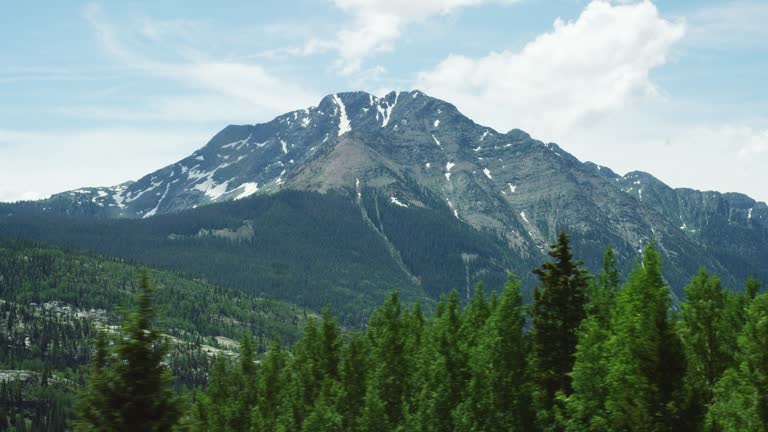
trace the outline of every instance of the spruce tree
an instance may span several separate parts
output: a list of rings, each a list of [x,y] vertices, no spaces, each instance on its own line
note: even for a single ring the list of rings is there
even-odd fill
[[[468,379],[467,360],[461,337],[462,316],[457,291],[453,290],[447,299],[442,300],[433,323],[429,329],[422,358],[422,373],[424,377],[423,385],[417,397],[412,428],[415,427],[422,431],[446,432],[455,430],[453,412],[463,400],[465,383]]]
[[[86,409],[82,403],[75,429],[86,431],[102,430],[121,431],[170,431],[180,417],[180,405],[172,387],[173,378],[164,362],[168,348],[160,332],[154,325],[155,313],[153,305],[153,291],[146,273],[142,273],[140,277],[137,309],[126,318],[120,333],[120,338],[112,349],[105,348],[103,340],[99,344],[93,372],[94,383],[89,384],[81,397],[82,401],[96,401],[95,406]]]
[[[750,304],[745,325],[739,340],[738,366],[729,369],[715,387],[714,394],[714,401],[707,415],[707,425],[714,430],[727,432],[744,431],[768,432],[768,294],[762,294],[755,297]]]
[[[759,293],[761,288],[761,284],[759,280],[758,280],[753,277],[749,277],[746,282],[745,287],[745,291],[748,298],[750,300],[754,299]]]
[[[361,418],[361,430],[367,432],[396,430],[403,423],[405,415],[403,404],[408,372],[403,366],[405,359],[405,345],[404,324],[402,318],[402,309],[398,292],[394,291],[388,298],[383,306],[377,309],[372,315],[367,330],[367,335],[369,350],[368,376],[366,386],[365,404]]]
[[[365,401],[366,386],[367,350],[366,340],[358,333],[354,332],[350,335],[348,343],[343,348],[340,370],[341,382],[341,394],[339,404],[339,412],[342,417],[342,425],[345,430],[359,430],[360,417]]]
[[[544,430],[562,430],[556,423],[555,414],[562,409],[556,402],[559,394],[566,396],[572,392],[570,373],[573,367],[577,341],[577,332],[580,324],[585,315],[585,307],[589,277],[586,271],[581,268],[582,262],[574,260],[571,250],[569,237],[561,231],[557,244],[551,246],[549,254],[554,261],[544,263],[542,267],[534,270],[542,283],[534,290],[534,299],[531,311],[532,325],[532,377],[535,388],[535,404],[540,427]]]
[[[607,350],[607,343],[611,335],[611,319],[619,282],[619,273],[615,266],[615,253],[609,246],[604,253],[603,268],[596,281],[590,284],[589,301],[586,307],[587,316],[582,322],[579,329],[575,363],[571,374],[572,380],[573,394],[566,398],[566,429],[574,432],[589,431],[600,432],[608,429],[605,406],[609,390],[606,378],[608,372],[609,358]]]
[[[664,282],[660,256],[651,245],[644,250],[642,265],[636,265],[627,283],[618,295],[611,325],[612,335],[607,345],[609,364],[607,380],[609,388],[606,404],[607,422],[611,430],[669,432],[679,430],[681,418],[680,414],[683,404],[683,377],[685,373],[685,360],[681,341],[675,331],[675,326],[669,315],[671,299],[669,289]]]
[[[273,341],[262,362],[258,374],[257,389],[257,402],[251,413],[251,427],[254,432],[271,431],[275,429],[279,412],[281,408],[280,404],[286,385],[285,376],[288,359],[287,354],[278,341]]]
[[[467,385],[466,396],[454,414],[455,431],[499,431],[520,432],[533,430],[534,424],[534,414],[531,408],[530,391],[527,374],[526,365],[528,342],[524,333],[525,320],[520,289],[520,281],[510,274],[501,295],[489,318],[478,333],[481,341],[469,352],[470,379]]]
[[[724,372],[734,364],[734,353],[731,349],[738,336],[739,328],[733,328],[733,324],[728,315],[729,302],[736,301],[722,289],[719,278],[707,274],[706,270],[701,269],[685,290],[686,299],[682,306],[680,326],[680,334],[684,344],[687,363],[686,385],[689,396],[689,405],[686,417],[692,428],[700,429],[706,408],[711,402],[713,388]]]

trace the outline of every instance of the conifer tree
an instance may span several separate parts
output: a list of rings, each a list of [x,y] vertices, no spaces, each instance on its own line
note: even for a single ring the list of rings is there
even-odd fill
[[[607,350],[607,343],[611,335],[611,314],[613,310],[619,282],[619,273],[615,266],[615,253],[609,246],[604,253],[603,268],[596,281],[590,284],[589,301],[586,307],[587,316],[580,325],[574,367],[571,373],[573,389],[573,394],[566,399],[566,429],[573,432],[590,431],[598,432],[608,429],[605,406],[609,390],[606,378],[608,372],[609,358]]]
[[[286,386],[285,377],[288,360],[286,353],[278,341],[273,341],[262,362],[257,377],[257,402],[251,413],[251,429],[255,432],[275,431],[277,420],[281,407],[280,403],[282,399],[284,387]]]
[[[686,301],[682,303],[682,311],[680,325],[680,334],[684,344],[687,364],[686,385],[689,396],[689,405],[685,420],[690,423],[692,429],[700,429],[706,407],[711,403],[713,388],[724,372],[734,364],[734,352],[730,350],[738,336],[739,328],[733,328],[728,316],[729,303],[735,300],[722,289],[719,278],[707,274],[702,268],[685,289]]]
[[[468,379],[466,354],[463,349],[464,344],[461,339],[462,316],[457,291],[453,290],[447,299],[441,300],[433,325],[429,328],[423,357],[422,372],[424,378],[423,385],[417,397],[414,422],[419,431],[451,431],[455,430],[453,412],[463,400],[465,383]]]
[[[562,430],[561,426],[556,425],[555,414],[562,409],[555,403],[559,393],[567,397],[572,391],[569,373],[573,367],[577,341],[577,330],[585,314],[585,307],[589,277],[586,271],[581,268],[582,262],[574,260],[571,250],[569,237],[561,231],[557,244],[551,246],[549,254],[554,260],[533,271],[541,280],[541,285],[535,289],[531,315],[533,327],[532,332],[532,377],[535,388],[534,394],[539,424],[543,430]]]
[[[528,343],[524,334],[525,319],[520,290],[520,281],[510,274],[501,296],[481,331],[480,342],[469,353],[470,378],[464,399],[455,412],[456,431],[499,431],[520,432],[533,430],[534,425],[534,414],[531,408],[530,387],[527,378],[526,364]]]
[[[142,273],[140,278],[137,309],[128,316],[122,327],[120,339],[112,350],[106,350],[103,340],[99,343],[94,370],[95,383],[88,386],[82,397],[84,401],[99,401],[91,409],[81,409],[76,429],[86,431],[100,430],[123,431],[170,431],[180,416],[180,406],[172,387],[173,378],[163,360],[167,352],[167,347],[160,332],[154,325],[153,291],[146,273]]]
[[[403,366],[405,359],[405,341],[401,305],[398,292],[394,291],[388,298],[382,307],[378,308],[372,315],[367,330],[367,336],[369,348],[368,377],[366,387],[365,405],[363,409],[361,421],[361,430],[368,432],[394,430],[401,425],[404,419],[403,401],[406,387],[407,372]]]
[[[768,294],[762,294],[755,297],[750,304],[745,325],[739,340],[738,366],[729,369],[715,387],[713,404],[708,412],[706,425],[713,430],[726,432],[745,431],[768,432]]]
[[[756,297],[759,293],[761,288],[761,284],[759,280],[758,280],[753,277],[749,277],[746,282],[745,291],[747,296],[750,301]]]
[[[339,412],[342,418],[342,425],[344,430],[359,430],[360,417],[365,401],[366,386],[367,352],[366,340],[356,332],[350,335],[348,343],[344,345],[340,367],[341,385],[341,394],[339,404]]]
[[[670,294],[662,276],[660,256],[650,244],[644,251],[642,265],[636,265],[627,283],[618,295],[611,325],[612,335],[607,346],[610,361],[607,379],[609,388],[606,404],[607,422],[611,430],[634,431],[676,431],[680,425],[680,411],[683,405],[683,377],[685,373],[685,362],[682,345],[675,331],[674,322],[669,318]]]

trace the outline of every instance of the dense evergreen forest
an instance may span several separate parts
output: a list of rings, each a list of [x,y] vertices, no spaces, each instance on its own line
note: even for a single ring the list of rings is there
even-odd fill
[[[179,386],[183,376],[173,364],[174,339],[165,327],[178,318],[162,297],[167,275],[150,272],[129,291],[138,292],[137,306],[123,316],[121,327],[91,327],[76,320],[62,320],[92,344],[68,344],[65,337],[54,346],[73,346],[71,355],[87,358],[91,365],[85,378],[80,370],[67,378],[50,369],[61,367],[43,360],[27,387],[63,395],[57,401],[58,420],[74,415],[68,426],[81,431],[112,430],[253,431],[768,431],[768,294],[760,294],[760,283],[752,278],[738,295],[722,287],[718,278],[702,269],[685,288],[686,300],[673,309],[669,288],[663,278],[661,257],[650,245],[622,284],[613,250],[606,250],[602,272],[592,277],[573,256],[565,233],[549,251],[551,259],[533,271],[539,282],[530,305],[524,305],[519,279],[510,275],[502,291],[487,295],[481,283],[467,302],[455,291],[441,299],[433,313],[425,313],[419,303],[405,307],[396,291],[373,313],[363,331],[342,328],[328,307],[320,317],[309,316],[300,339],[276,338],[263,353],[263,340],[245,327],[237,355],[216,355],[202,382]],[[0,427],[12,430],[61,430],[64,424],[48,422],[48,417],[15,399],[14,380],[4,380]],[[70,391],[81,388],[75,400]]]
[[[177,390],[205,385],[215,356],[236,355],[238,339],[245,333],[254,335],[256,352],[266,351],[271,340],[277,339],[288,345],[298,339],[310,313],[298,307],[272,300],[261,299],[239,291],[223,289],[201,280],[190,279],[180,274],[139,266],[124,260],[85,255],[36,243],[0,240],[0,385],[0,431],[10,424],[26,424],[33,430],[63,430],[71,413],[73,392],[84,383],[82,366],[91,360],[98,332],[116,332],[123,311],[129,309],[138,290],[137,275],[145,270],[156,287],[156,304],[164,334],[171,342],[167,362],[176,378],[174,383]]]
[[[603,270],[595,277],[588,275],[572,255],[566,234],[550,250],[551,260],[533,271],[541,279],[529,308],[523,305],[519,280],[511,274],[501,293],[486,296],[481,283],[468,303],[463,306],[456,291],[440,300],[433,317],[426,317],[419,304],[404,308],[396,291],[371,317],[364,333],[343,331],[329,309],[324,309],[321,320],[309,319],[303,337],[289,349],[277,342],[257,361],[251,336],[245,335],[238,358],[218,357],[207,387],[179,398],[170,391],[172,379],[161,361],[164,350],[157,331],[151,327],[151,297],[141,297],[139,310],[128,322],[125,333],[130,336],[109,344],[102,339],[79,410],[78,430],[284,431],[768,431],[768,294],[759,294],[760,284],[751,279],[742,294],[733,294],[722,287],[718,278],[702,269],[685,289],[687,297],[678,310],[672,310],[669,287],[663,282],[661,257],[650,245],[622,286],[612,249],[606,250]],[[140,404],[135,406],[122,390],[136,376],[152,384],[135,391]],[[146,406],[146,416],[137,416],[136,406]]]

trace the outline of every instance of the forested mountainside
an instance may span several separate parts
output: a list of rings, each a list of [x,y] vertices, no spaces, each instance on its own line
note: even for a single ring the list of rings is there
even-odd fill
[[[289,344],[298,339],[307,318],[313,314],[295,306],[271,300],[264,300],[242,292],[223,289],[204,281],[191,279],[179,274],[143,266],[120,259],[80,254],[36,243],[0,240],[0,347],[0,426],[7,425],[6,417],[23,417],[32,422],[33,430],[62,430],[65,420],[70,417],[73,392],[83,384],[83,366],[91,360],[98,331],[114,332],[124,309],[132,307],[139,271],[146,271],[156,286],[157,309],[163,318],[160,323],[171,345],[168,363],[175,376],[177,389],[205,385],[215,355],[236,355],[239,338],[246,334],[255,336],[257,352],[264,351],[274,339]]]
[[[531,286],[527,269],[540,260],[561,229],[573,234],[575,250],[591,270],[599,267],[603,245],[614,245],[622,271],[628,271],[644,246],[653,242],[667,261],[665,276],[678,298],[687,279],[701,265],[718,272],[728,287],[741,286],[748,276],[768,277],[768,206],[743,195],[670,188],[646,173],[618,175],[606,167],[581,162],[556,144],[539,142],[520,130],[501,133],[473,122],[450,104],[417,91],[393,92],[381,98],[360,91],[325,96],[316,107],[290,112],[267,123],[226,127],[192,155],[135,181],[108,188],[83,188],[39,201],[0,205],[0,232],[53,241],[68,235],[54,233],[58,228],[33,226],[47,216],[102,221],[91,229],[100,233],[75,246],[104,250],[112,227],[138,227],[162,235],[151,242],[162,245],[173,232],[163,226],[196,216],[195,208],[212,207],[227,221],[226,230],[249,230],[247,220],[224,214],[238,207],[221,203],[276,196],[282,191],[316,192],[328,202],[296,208],[307,215],[274,223],[323,247],[299,252],[301,260],[316,264],[311,273],[281,246],[287,235],[255,250],[244,246],[247,242],[229,242],[227,247],[260,259],[247,261],[264,275],[290,269],[289,283],[265,282],[262,276],[226,275],[216,282],[269,295],[281,291],[281,298],[316,308],[328,302],[338,305],[334,291],[341,290],[366,309],[380,300],[385,289],[352,277],[347,272],[316,272],[344,261],[355,275],[375,260],[374,270],[385,267],[381,286],[401,286],[406,294],[430,296],[454,288],[467,289],[480,278],[499,288],[506,270],[519,271],[528,294]],[[324,257],[325,250],[335,253],[349,247],[349,232],[339,231],[332,241],[314,219],[342,228],[330,218],[342,216],[347,228],[360,233],[361,257]],[[220,270],[205,271],[206,263],[178,264],[197,251],[175,255],[173,268],[188,271],[192,267],[209,277]],[[435,250],[446,242],[454,243],[447,259],[422,252]],[[228,267],[235,254],[217,254],[216,266]],[[446,239],[458,231],[481,233],[460,239]],[[221,229],[223,224],[207,223],[191,231]],[[146,219],[146,225],[113,222],[120,219]],[[112,254],[140,259],[139,254],[109,250]],[[256,232],[274,230],[266,220]],[[147,262],[166,265],[160,257]],[[415,230],[413,217],[424,230]],[[376,299],[368,302],[370,290]]]
[[[334,307],[345,325],[363,325],[375,305],[380,304],[391,289],[398,287],[407,301],[422,299],[427,307],[442,293],[458,287],[467,296],[473,282],[482,279],[495,288],[502,285],[507,271],[513,268],[527,276],[533,264],[516,262],[498,239],[458,221],[448,211],[392,206],[372,192],[367,197],[372,210],[370,219],[361,218],[358,204],[352,195],[322,194],[314,192],[285,191],[280,193],[195,209],[143,220],[111,220],[95,221],[79,218],[62,218],[36,213],[19,213],[0,222],[0,235],[33,238],[131,259],[202,276],[222,286],[311,307],[316,310],[328,304]]]
[[[768,294],[760,294],[760,282],[750,278],[744,293],[736,294],[724,290],[718,277],[702,269],[688,281],[679,311],[673,314],[670,290],[663,281],[661,257],[652,246],[645,247],[642,259],[625,279],[615,266],[615,255],[610,248],[605,251],[603,269],[594,277],[588,274],[573,255],[565,233],[549,251],[550,259],[534,270],[540,281],[530,308],[523,304],[519,281],[511,274],[501,293],[487,297],[481,284],[465,304],[455,289],[438,303],[433,314],[425,314],[418,303],[406,306],[395,291],[373,314],[363,333],[343,331],[329,309],[324,309],[321,320],[309,319],[303,337],[290,348],[276,343],[257,362],[249,337],[243,338],[238,359],[223,357],[216,360],[207,388],[188,399],[175,395],[156,350],[149,349],[158,336],[152,325],[151,291],[144,290],[136,313],[123,324],[127,338],[101,341],[77,410],[76,431],[103,430],[267,431],[324,432],[351,431],[539,432],[550,431],[684,431],[765,432],[768,418],[765,401],[768,397]],[[161,384],[149,391],[130,384],[135,379]]]

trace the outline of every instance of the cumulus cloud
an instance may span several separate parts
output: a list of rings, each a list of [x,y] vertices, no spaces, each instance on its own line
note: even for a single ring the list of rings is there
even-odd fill
[[[447,15],[466,7],[488,4],[512,4],[520,0],[392,0],[388,1],[376,0],[334,0],[335,6],[352,16],[352,25],[342,28],[337,34],[335,40],[329,41],[314,39],[310,40],[301,53],[308,54],[334,49],[338,52],[338,66],[343,75],[349,75],[360,71],[364,60],[377,53],[393,50],[395,43],[407,25],[419,22],[436,15]]]
[[[603,113],[621,109],[636,102],[660,97],[660,91],[650,78],[650,72],[668,61],[670,50],[685,35],[686,23],[669,21],[661,17],[655,5],[648,0],[628,4],[598,0],[593,0],[574,21],[555,20],[552,31],[539,36],[518,51],[493,52],[479,59],[452,54],[433,69],[419,73],[416,86],[427,92],[454,102],[470,115],[501,129],[521,127],[541,137],[558,136],[572,126]]]

